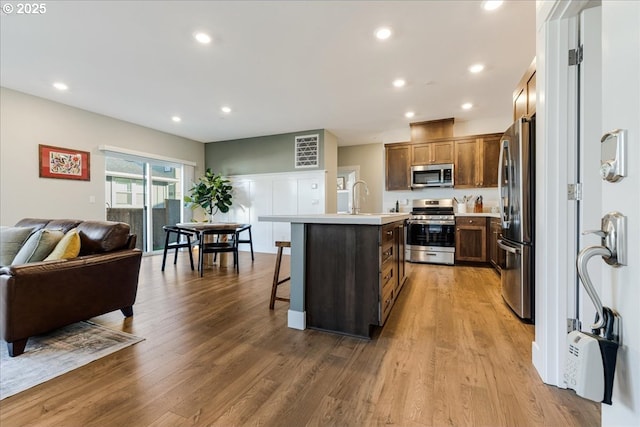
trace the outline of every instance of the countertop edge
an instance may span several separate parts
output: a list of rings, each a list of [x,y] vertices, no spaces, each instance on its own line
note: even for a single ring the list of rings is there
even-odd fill
[[[383,225],[399,221],[403,221],[411,216],[407,213],[399,213],[395,214],[391,214],[377,215],[373,214],[369,215],[329,214],[305,215],[263,215],[258,217],[258,221],[271,222],[309,223],[320,224],[335,224],[374,225]]]

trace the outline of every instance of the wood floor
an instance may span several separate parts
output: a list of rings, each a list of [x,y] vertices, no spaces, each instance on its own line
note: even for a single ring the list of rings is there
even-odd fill
[[[125,321],[119,311],[93,319],[103,325],[142,336],[147,340],[0,402],[0,424],[4,427],[22,425],[55,426],[188,426],[192,425],[337,426],[600,426],[600,405],[577,398],[573,392],[542,384],[530,361],[533,326],[519,323],[500,298],[498,276],[491,269],[410,264],[410,276],[384,328],[370,341],[310,330],[299,331],[286,328],[288,303],[277,302],[275,311],[267,309],[275,255],[257,254],[253,265],[248,254],[242,252],[239,276],[230,268],[207,270],[203,279],[190,270],[187,256],[181,253],[177,267],[169,263],[164,273],[160,272],[161,256],[143,258],[135,316]]]

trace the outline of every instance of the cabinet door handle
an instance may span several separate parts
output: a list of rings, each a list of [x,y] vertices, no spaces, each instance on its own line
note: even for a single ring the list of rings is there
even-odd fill
[[[387,236],[391,236],[393,235],[393,231],[388,231],[386,232]]]

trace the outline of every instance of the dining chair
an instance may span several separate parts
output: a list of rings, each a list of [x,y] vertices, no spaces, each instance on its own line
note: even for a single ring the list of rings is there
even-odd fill
[[[243,224],[236,228],[236,232],[234,238],[237,239],[237,244],[250,244],[251,256],[252,262],[254,259],[254,252],[253,248],[251,228],[251,224]],[[248,232],[248,239],[240,239],[240,233],[244,232]]]
[[[194,270],[194,266],[192,250],[193,246],[198,245],[198,240],[194,233],[190,231],[182,229],[176,226],[167,225],[162,227],[165,232],[165,241],[161,271],[164,271],[165,267],[167,254],[169,250],[175,250],[174,257],[174,266],[177,262],[177,258],[179,249],[184,248],[188,249],[190,261],[191,269]]]
[[[200,274],[202,278],[204,270],[204,254],[209,253],[217,254],[220,253],[233,253],[234,265],[238,273],[239,271],[237,237],[236,239],[236,229],[230,229],[226,230],[222,229],[213,229],[209,230],[201,230],[200,235],[199,264]]]

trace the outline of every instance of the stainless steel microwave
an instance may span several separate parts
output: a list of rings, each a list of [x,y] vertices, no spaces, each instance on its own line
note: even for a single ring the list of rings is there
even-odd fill
[[[453,187],[454,183],[454,164],[434,164],[432,165],[427,165],[411,166],[411,188],[437,187]]]

